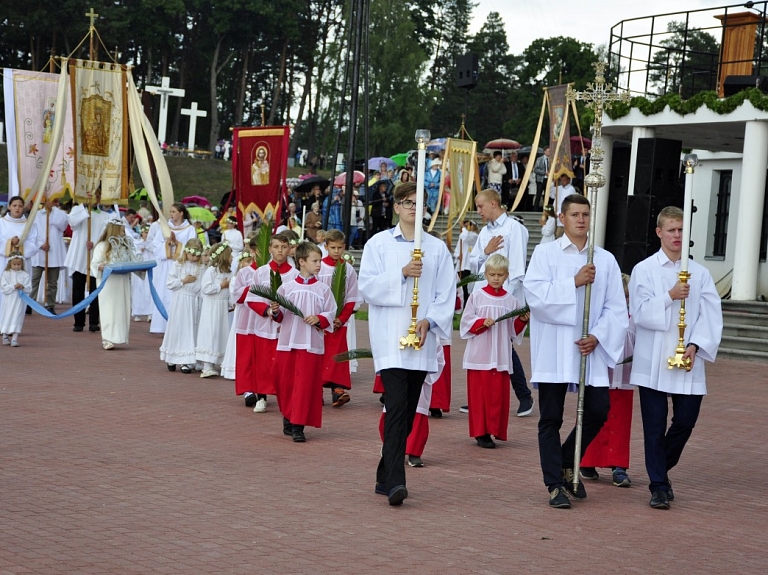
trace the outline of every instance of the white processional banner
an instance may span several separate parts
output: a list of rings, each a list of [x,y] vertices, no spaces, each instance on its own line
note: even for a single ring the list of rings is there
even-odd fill
[[[72,99],[75,111],[75,148],[76,182],[75,195],[78,201],[85,201],[100,188],[103,204],[127,204],[129,190],[128,123],[125,70],[119,65],[101,62],[71,60],[70,64]]]
[[[74,155],[73,128],[71,106],[64,106],[63,110],[57,109],[58,74],[10,69],[4,69],[4,90],[8,147],[9,179],[9,196],[20,195],[27,199],[51,149],[54,122],[58,114],[64,113],[66,118],[61,143],[56,151],[45,186],[45,198],[59,198],[67,192],[71,195],[74,178]]]

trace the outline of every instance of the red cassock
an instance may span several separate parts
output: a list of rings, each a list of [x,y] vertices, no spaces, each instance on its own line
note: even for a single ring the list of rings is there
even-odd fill
[[[324,384],[332,384],[337,385],[346,389],[351,389],[351,379],[349,362],[337,362],[333,359],[335,355],[348,352],[347,337],[347,327],[343,326],[333,332],[325,332],[324,339],[325,350],[323,358],[323,373],[322,380]]]
[[[295,425],[303,425],[321,428],[322,414],[322,385],[316,375],[322,369],[323,355],[312,353],[305,350],[294,349],[290,351],[277,351],[276,362],[280,376],[277,397],[280,410],[285,418]]]
[[[510,392],[509,375],[506,371],[488,370],[477,370],[467,369],[467,401],[471,408],[469,412],[469,437],[478,437],[489,434],[500,440],[506,441],[510,406]]]
[[[451,394],[452,379],[451,376],[451,364],[450,345],[442,345],[441,348],[444,355],[445,365],[438,378],[434,383],[432,387],[432,394],[430,406],[431,409],[440,409],[445,412],[450,412]]]
[[[254,378],[256,363],[256,342],[257,338],[255,335],[241,334],[236,334],[236,349],[237,351],[235,369],[235,387],[237,395],[241,395],[247,392],[254,392],[255,383]]]
[[[417,457],[422,457],[429,435],[429,416],[417,412],[414,418],[412,430],[408,436],[406,446],[405,454]],[[386,412],[383,412],[380,418],[379,429],[382,442],[384,441],[384,425]]]
[[[628,468],[630,457],[630,443],[633,402],[633,390],[621,389],[609,389],[610,408],[606,422],[596,437],[589,445],[581,461],[581,467],[599,467],[603,468],[614,467]]]
[[[377,393],[380,394],[385,393],[385,390],[380,376],[377,372],[375,379],[373,387],[373,393]]]
[[[254,368],[258,363],[258,368],[252,371],[253,387],[254,393],[268,395],[277,395],[278,383],[278,375],[276,371],[276,357],[277,339],[269,339],[255,336],[254,349]]]

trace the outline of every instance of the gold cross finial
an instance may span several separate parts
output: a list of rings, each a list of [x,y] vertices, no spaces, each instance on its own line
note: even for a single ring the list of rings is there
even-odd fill
[[[93,29],[95,20],[98,18],[99,14],[95,13],[93,8],[92,7],[89,9],[89,13],[84,14],[90,18],[90,28]]]

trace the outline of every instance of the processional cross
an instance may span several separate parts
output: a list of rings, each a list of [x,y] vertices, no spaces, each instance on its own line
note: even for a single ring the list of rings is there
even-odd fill
[[[162,77],[160,86],[146,86],[146,91],[153,94],[159,94],[161,97],[161,103],[159,112],[158,139],[161,145],[165,142],[168,110],[168,96],[180,97],[184,97],[185,93],[185,89],[178,89],[170,88],[170,77]]]
[[[611,84],[607,84],[604,77],[605,63],[597,62],[593,64],[596,74],[594,83],[588,82],[586,91],[576,92],[569,86],[566,94],[568,102],[582,100],[594,113],[592,148],[590,154],[590,172],[583,180],[589,191],[590,211],[587,264],[592,265],[594,256],[597,189],[605,186],[607,180],[602,171],[604,152],[602,145],[602,119],[604,110],[610,107],[616,101],[629,101],[629,92],[614,92]],[[579,385],[577,403],[577,419],[575,435],[574,469],[579,470],[580,464],[583,427],[584,399],[587,367],[587,356],[582,354],[580,364]],[[587,339],[589,335],[591,293],[592,283],[585,285],[585,294],[582,325],[582,339]],[[579,476],[578,470],[573,476],[573,491],[578,490]]]
[[[207,111],[199,110],[197,102],[192,102],[191,108],[181,108],[181,114],[190,116],[189,133],[187,147],[190,152],[194,152],[195,147],[196,129],[196,125],[198,117],[202,118],[207,116]]]

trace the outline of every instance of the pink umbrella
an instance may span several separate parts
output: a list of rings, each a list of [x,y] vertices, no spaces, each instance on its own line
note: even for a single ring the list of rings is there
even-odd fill
[[[196,204],[200,206],[206,207],[210,207],[212,205],[210,201],[206,198],[198,195],[189,196],[182,199],[180,203],[189,204]]]
[[[518,142],[510,139],[499,138],[488,142],[485,146],[486,149],[503,150],[512,150],[520,148],[521,146]]]
[[[353,184],[362,184],[365,180],[365,174],[359,171],[354,171],[353,176]],[[334,185],[339,186],[346,184],[347,175],[345,171],[334,178]]]
[[[572,155],[581,155],[582,151],[582,140],[583,142],[584,151],[590,151],[592,143],[590,139],[583,137],[578,136],[574,136],[570,138],[570,147]]]

